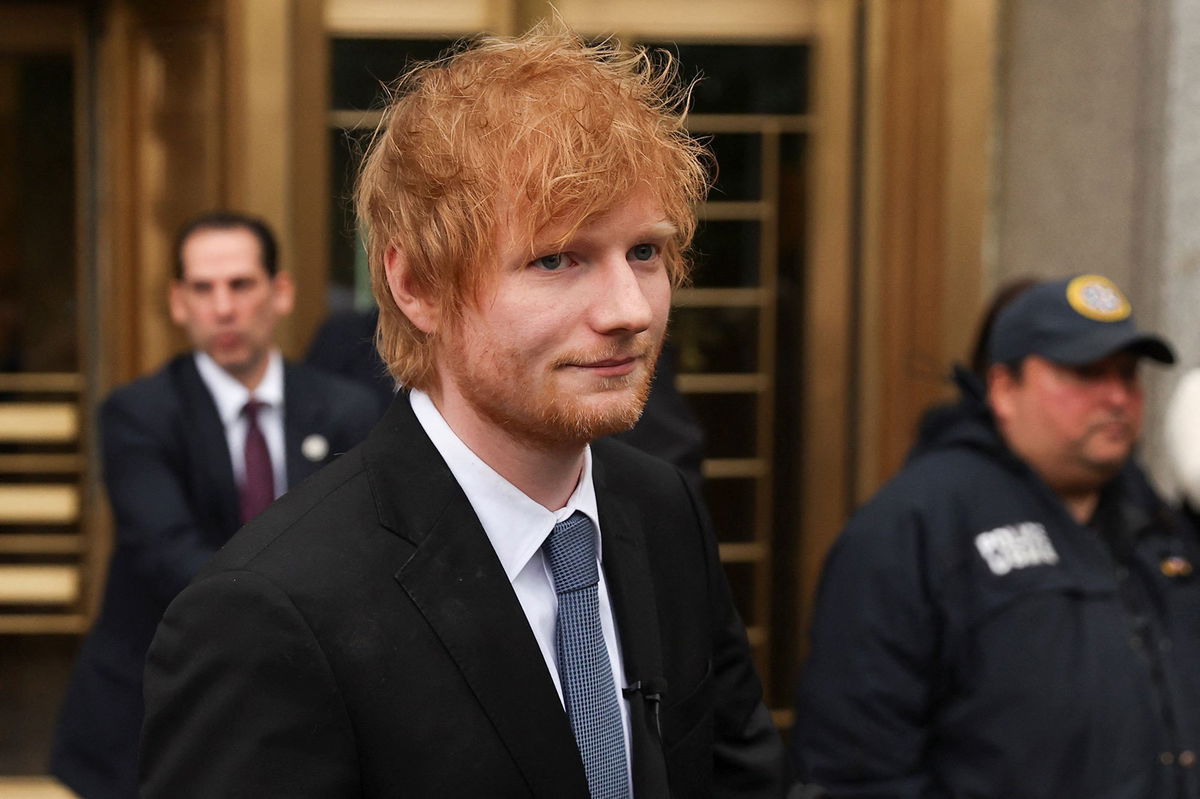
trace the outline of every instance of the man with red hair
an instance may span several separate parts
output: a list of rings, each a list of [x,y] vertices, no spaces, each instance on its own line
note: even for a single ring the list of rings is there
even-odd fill
[[[683,131],[684,93],[643,53],[587,46],[562,31],[542,27],[516,40],[486,39],[402,78],[365,160],[356,195],[380,314],[378,343],[384,361],[404,389],[366,443],[248,527],[173,604],[149,655],[142,788],[147,797],[216,796],[773,797],[786,790],[785,756],[764,704],[743,628],[733,608],[706,511],[678,469],[602,437],[631,427],[641,413],[665,333],[672,289],[687,277],[686,252],[706,185],[702,148]]]

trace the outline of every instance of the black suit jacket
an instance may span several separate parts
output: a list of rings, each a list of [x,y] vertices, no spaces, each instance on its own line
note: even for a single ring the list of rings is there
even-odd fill
[[[192,354],[177,357],[156,373],[115,390],[102,406],[99,420],[105,481],[117,528],[100,617],[83,643],[64,702],[52,756],[52,772],[87,799],[136,796],[136,756],[142,713],[142,677],[145,653],[165,607],[239,527],[239,499],[224,430],[214,402],[196,368]],[[326,463],[363,440],[378,415],[376,399],[354,383],[303,366],[286,363],[284,375],[284,420],[288,483],[293,487]],[[303,440],[314,434],[325,438],[328,450],[320,460],[310,460],[301,452]]]
[[[401,394],[365,443],[249,524],[171,605],[156,635],[147,662],[141,784],[145,797],[530,797],[572,799],[588,796],[584,772],[566,716],[524,613],[469,502]],[[764,705],[742,626],[735,615],[706,515],[678,470],[616,441],[594,445],[594,473],[607,576],[628,681],[641,687],[630,699],[633,777],[639,797],[775,797],[784,793],[785,757]]]

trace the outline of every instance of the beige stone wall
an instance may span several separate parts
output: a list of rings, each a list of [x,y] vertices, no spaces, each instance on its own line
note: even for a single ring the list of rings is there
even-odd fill
[[[1004,4],[1000,32],[996,211],[996,276],[1002,278],[1024,274],[1061,275],[1090,270],[1108,275],[1136,295],[1133,277],[1145,223],[1146,167],[1156,158],[1155,147],[1143,128],[1156,125],[1157,109],[1147,107],[1143,78],[1154,55],[1146,52],[1146,27],[1156,1],[1133,3],[1122,0],[1010,0]]]
[[[998,81],[989,275],[991,285],[1021,275],[1059,276],[1085,271],[1108,275],[1128,292],[1143,326],[1161,331],[1175,342],[1184,365],[1200,363],[1200,203],[1200,103],[1190,99],[1200,92],[1200,52],[1188,40],[1200,41],[1200,12],[1187,0],[1005,0],[998,29]],[[1163,483],[1159,417],[1178,370],[1146,369],[1149,397],[1144,452],[1153,472]]]

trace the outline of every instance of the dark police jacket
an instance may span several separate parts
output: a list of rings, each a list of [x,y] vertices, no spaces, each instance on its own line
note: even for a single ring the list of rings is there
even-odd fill
[[[1093,525],[1078,525],[1047,486],[1002,445],[977,386],[964,381],[963,401],[935,417],[913,459],[848,523],[827,560],[813,623],[810,658],[802,674],[793,743],[803,776],[826,787],[832,797],[998,799],[1170,799],[1198,797],[1196,753],[1200,751],[1200,591],[1197,533],[1154,494],[1141,471],[1132,462],[1105,488]]]

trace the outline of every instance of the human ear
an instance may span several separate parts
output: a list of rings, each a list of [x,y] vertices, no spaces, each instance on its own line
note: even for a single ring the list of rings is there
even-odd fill
[[[288,272],[280,271],[271,279],[273,290],[273,303],[275,312],[279,316],[285,316],[291,313],[294,307],[295,295],[295,284]]]
[[[171,319],[177,326],[184,326],[188,320],[188,312],[182,296],[183,288],[182,282],[178,280],[174,280],[170,283],[168,297],[168,305]]]
[[[398,307],[414,326],[426,334],[432,334],[437,328],[438,310],[430,300],[415,288],[408,260],[396,245],[387,247],[384,256],[384,269],[391,296]]]
[[[1012,370],[1006,365],[997,363],[990,367],[987,374],[987,399],[993,414],[1001,424],[1012,415],[1014,391],[1016,380]]]

